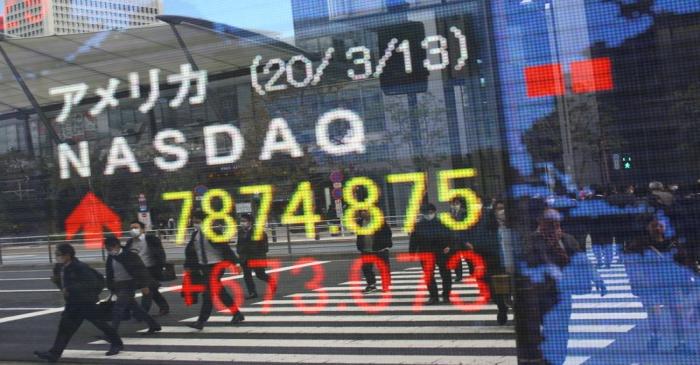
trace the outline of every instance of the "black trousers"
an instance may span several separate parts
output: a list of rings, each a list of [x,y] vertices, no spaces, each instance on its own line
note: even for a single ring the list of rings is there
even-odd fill
[[[117,289],[113,290],[117,298],[113,308],[112,319],[112,325],[114,329],[118,331],[120,324],[125,312],[129,310],[136,319],[146,322],[150,328],[158,327],[158,323],[140,306],[136,303],[135,296],[135,289],[132,287],[119,287],[117,284]]]
[[[109,325],[106,321],[100,318],[99,309],[95,303],[68,303],[62,313],[57,334],[53,345],[49,352],[60,357],[72,337],[82,324],[84,320],[87,320],[104,333],[107,340],[113,345],[124,345],[116,330]]]
[[[428,272],[429,283],[428,284],[428,290],[431,298],[438,299],[438,289],[434,274],[435,265],[437,265],[442,282],[442,295],[443,299],[449,299],[451,291],[452,284],[451,271],[447,268],[448,255],[441,253],[435,253],[435,262],[432,268],[427,266],[425,262],[422,262],[423,272]]]
[[[213,300],[210,285],[210,279],[216,264],[201,265],[204,282],[205,291],[202,294],[202,304],[199,316],[197,321],[206,322],[211,315],[213,308]],[[222,303],[229,308],[233,305],[234,301],[228,292],[222,286],[219,296]],[[221,270],[216,280],[220,281],[226,270]],[[239,311],[238,310],[232,314],[236,315]]]
[[[254,272],[257,278],[265,282],[269,282],[269,277],[264,267],[254,268],[250,268],[248,264],[248,260],[241,260],[241,267],[243,271],[244,280],[249,294],[257,293],[255,284],[253,280],[252,273]]]
[[[154,280],[154,284],[149,287],[150,295],[142,297],[141,304],[142,308],[147,312],[149,311],[154,301],[161,310],[169,310],[169,305],[167,301],[164,297],[159,291],[160,283]],[[160,276],[160,266],[155,266],[153,267],[149,267],[148,270],[151,277],[155,279]]]
[[[362,271],[368,286],[371,285],[376,285],[376,278],[374,270],[374,263],[369,262],[362,265]],[[391,271],[389,257],[389,253],[388,249],[383,251],[375,252],[370,253],[366,252],[361,253],[361,256],[374,256],[379,258],[385,264],[388,269],[390,275]]]

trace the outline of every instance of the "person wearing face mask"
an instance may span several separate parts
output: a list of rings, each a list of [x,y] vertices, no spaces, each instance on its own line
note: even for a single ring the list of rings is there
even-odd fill
[[[105,248],[109,254],[105,265],[107,286],[117,298],[112,313],[112,323],[115,330],[118,330],[125,311],[130,310],[136,319],[144,321],[148,324],[149,328],[146,334],[152,334],[161,330],[161,326],[140,306],[136,303],[135,296],[136,289],[140,289],[144,296],[149,295],[153,280],[149,274],[147,269],[138,254],[121,247],[120,241],[115,236],[110,236],[105,239]]]
[[[127,242],[125,249],[137,253],[145,265],[150,275],[154,279],[149,289],[151,295],[144,295],[141,302],[142,308],[147,312],[149,311],[153,301],[159,306],[159,315],[162,316],[169,314],[169,305],[167,301],[159,291],[161,284],[157,281],[161,277],[162,269],[166,262],[166,254],[161,241],[158,237],[152,234],[146,234],[144,223],[136,220],[131,222],[130,227],[130,233],[131,237]]]
[[[512,245],[510,239],[511,231],[508,227],[506,221],[505,206],[502,201],[496,199],[491,209],[484,209],[483,217],[470,233],[470,240],[473,244],[475,252],[484,259],[486,270],[485,279],[490,283],[492,290],[492,299],[498,308],[497,321],[499,325],[506,325],[508,311],[507,300],[509,295],[506,290],[502,290],[501,286],[509,286],[501,281],[497,286],[495,280],[502,280],[513,273],[513,258]]]
[[[254,240],[253,221],[251,214],[245,213],[240,216],[240,228],[238,232],[237,243],[236,249],[240,259],[240,264],[243,271],[244,278],[248,292],[246,299],[258,298],[255,284],[253,280],[252,273],[254,271],[257,278],[265,282],[269,282],[269,277],[266,272],[264,267],[251,268],[249,265],[249,260],[265,260],[268,249],[268,239],[267,235],[264,231],[260,240]]]
[[[393,246],[391,230],[384,220],[377,231],[372,234],[363,235],[359,234],[357,236],[356,245],[362,256],[374,256],[380,259],[385,265],[390,276],[390,270],[389,249]],[[376,282],[376,278],[374,270],[374,263],[368,262],[362,265],[362,271],[366,281],[367,285],[363,291],[365,294],[377,291]],[[370,224],[371,218],[367,210],[359,210],[358,226],[366,227]],[[390,277],[387,278],[387,282],[382,284],[388,284],[390,281]],[[388,291],[388,285],[384,285],[382,289],[386,288]]]
[[[210,286],[211,280],[211,275],[215,267],[221,262],[226,261],[236,265],[239,261],[235,254],[227,243],[216,243],[209,240],[202,230],[202,223],[205,218],[205,214],[202,211],[198,210],[192,213],[192,221],[194,230],[190,239],[185,249],[185,258],[184,269],[194,277],[202,278],[205,289],[202,295],[202,303],[198,320],[188,326],[195,329],[202,330],[209,318],[213,309],[212,295]],[[222,303],[228,308],[232,308],[234,303],[233,299],[227,291],[222,286],[219,296]],[[230,323],[235,324],[242,322],[245,318],[237,307],[234,313],[232,310],[232,318]],[[221,280],[225,272],[223,269],[216,280]]]
[[[100,312],[97,306],[98,295],[104,289],[104,279],[102,275],[75,257],[75,249],[69,244],[63,243],[56,246],[55,254],[57,263],[54,269],[54,276],[52,280],[62,292],[65,300],[65,307],[61,317],[57,335],[51,349],[47,351],[34,351],[35,356],[49,362],[57,362],[74,334],[86,319],[104,333],[106,339],[111,345],[109,351],[104,355],[113,356],[123,350],[123,343],[116,330],[98,316]]]
[[[455,274],[454,282],[457,283],[462,281],[463,277],[463,267],[462,263],[461,252],[465,250],[472,250],[473,246],[469,241],[468,232],[464,230],[450,230],[451,238],[451,244],[450,248],[452,253],[452,256],[459,255],[460,257],[454,270]],[[455,198],[451,201],[450,208],[450,216],[456,221],[461,222],[466,219],[467,213],[463,206],[462,202],[459,198]],[[473,273],[474,269],[471,261],[466,261],[469,270],[469,274]]]
[[[429,280],[427,284],[430,298],[426,305],[434,305],[439,303],[438,289],[434,274],[434,266],[437,264],[442,282],[442,297],[444,303],[449,303],[452,283],[451,272],[447,267],[450,251],[450,245],[451,239],[449,231],[440,221],[437,217],[437,208],[432,204],[427,204],[420,209],[423,217],[416,225],[414,231],[411,235],[409,241],[409,252],[415,254],[425,254],[432,255],[435,259],[433,265],[428,265],[425,260],[421,260],[424,274],[427,274]]]

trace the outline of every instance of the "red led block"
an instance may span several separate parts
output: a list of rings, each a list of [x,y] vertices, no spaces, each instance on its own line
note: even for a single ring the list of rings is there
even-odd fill
[[[527,89],[527,96],[532,98],[537,97],[563,95],[565,91],[562,68],[560,64],[548,64],[544,65],[534,66],[525,68],[525,78]]]
[[[612,90],[614,88],[612,74],[611,60],[608,58],[596,58],[590,60],[574,62],[570,64],[570,69],[572,85],[572,89],[574,93],[587,93]]]

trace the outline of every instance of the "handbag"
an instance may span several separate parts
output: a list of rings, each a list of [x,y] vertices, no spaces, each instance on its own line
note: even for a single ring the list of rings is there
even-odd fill
[[[507,295],[511,294],[511,279],[509,275],[494,275],[491,277],[492,285],[492,294],[497,295]]]
[[[160,272],[159,273],[159,281],[163,281],[164,282],[176,280],[176,276],[175,269],[174,265],[171,263],[165,263],[162,267]]]
[[[112,315],[116,301],[113,298],[114,294],[110,294],[110,296],[106,299],[98,302],[97,305],[99,318],[105,321],[112,321]],[[126,310],[122,316],[122,321],[127,321],[131,319],[131,315],[130,311]]]
[[[115,301],[112,300],[112,294],[106,300],[100,301],[97,304],[99,318],[105,321],[110,321],[112,318],[112,312],[114,307]]]

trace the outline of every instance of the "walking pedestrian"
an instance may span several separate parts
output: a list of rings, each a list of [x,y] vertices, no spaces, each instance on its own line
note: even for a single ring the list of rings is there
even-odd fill
[[[131,222],[130,227],[131,238],[127,242],[125,249],[133,251],[138,254],[146,267],[148,272],[153,280],[149,289],[150,295],[143,295],[141,303],[142,307],[147,313],[150,309],[153,301],[159,306],[159,315],[162,316],[169,314],[169,305],[167,301],[159,291],[161,274],[166,261],[166,254],[160,238],[152,234],[145,233],[145,224],[137,220]]]
[[[527,320],[534,321],[535,325],[528,327],[540,332],[529,335],[541,341],[539,349],[547,364],[562,365],[566,359],[572,304],[572,295],[589,294],[593,284],[602,296],[606,295],[607,289],[597,273],[591,266],[584,250],[574,238],[561,229],[561,214],[554,209],[547,208],[539,218],[537,231],[529,236],[525,245],[524,256],[528,267],[527,271],[532,274],[530,279],[534,283],[528,303],[534,305]]]
[[[237,244],[236,249],[239,256],[241,266],[248,293],[246,299],[250,299],[257,298],[258,296],[255,284],[252,275],[254,271],[257,278],[265,282],[269,282],[269,278],[265,267],[260,267],[250,268],[250,260],[266,260],[269,247],[267,234],[264,231],[261,238],[256,240],[254,236],[253,223],[252,215],[245,213],[240,216],[240,229],[238,233]]]
[[[462,281],[463,277],[463,269],[461,253],[465,250],[469,250],[473,249],[472,244],[468,242],[468,232],[464,230],[450,230],[451,239],[450,246],[451,256],[459,256],[455,270],[454,268],[455,274],[454,282],[457,283]],[[455,198],[451,201],[450,210],[450,216],[456,221],[461,222],[465,220],[467,213],[463,206],[462,202],[459,198]],[[473,274],[474,268],[471,262],[467,260],[467,265],[469,270],[469,274]]]
[[[152,334],[161,330],[161,326],[135,301],[135,291],[139,289],[145,297],[151,293],[149,288],[153,286],[153,280],[150,276],[147,269],[138,254],[121,247],[120,241],[115,237],[111,236],[106,238],[105,243],[105,247],[109,255],[105,265],[107,281],[107,286],[117,298],[112,313],[112,324],[114,329],[118,331],[121,321],[126,311],[130,311],[136,319],[146,322],[149,327],[146,334]]]
[[[62,243],[57,246],[55,252],[56,260],[58,264],[54,281],[62,292],[65,302],[65,307],[62,313],[57,334],[53,346],[47,351],[35,351],[34,354],[39,358],[51,362],[55,362],[59,360],[64,350],[72,337],[86,319],[104,333],[106,339],[110,344],[110,348],[104,355],[111,356],[118,354],[124,348],[123,343],[116,330],[100,318],[97,303],[99,294],[103,289],[105,284],[103,276],[98,272],[76,258],[74,249],[70,244]]]
[[[431,255],[434,259],[432,266],[425,260],[421,260],[424,275],[427,275],[427,284],[430,297],[426,305],[434,305],[439,303],[438,289],[434,274],[435,265],[439,266],[438,267],[442,282],[442,297],[444,303],[450,303],[451,283],[452,285],[451,272],[447,266],[450,250],[450,235],[448,229],[438,220],[436,207],[432,204],[427,204],[421,208],[422,218],[416,225],[414,232],[411,235],[409,241],[409,252],[414,254]]]
[[[474,247],[474,251],[483,258],[486,266],[486,273],[485,278],[491,286],[492,298],[498,309],[497,318],[497,323],[504,326],[507,322],[509,308],[507,304],[510,296],[510,279],[514,271],[514,257],[511,238],[513,233],[507,224],[505,206],[504,202],[499,200],[494,203],[493,209],[484,213],[483,218],[472,231],[470,240]]]
[[[174,236],[176,227],[176,222],[174,218],[172,217],[170,217],[167,222],[168,233],[168,237]]]
[[[390,281],[390,268],[389,249],[393,246],[391,230],[384,220],[380,226],[374,233],[365,235],[361,234],[357,234],[356,244],[357,248],[360,253],[362,258],[376,257],[382,261],[388,271],[389,275],[384,283],[384,278],[382,278],[383,282],[382,290],[388,290]],[[374,270],[374,263],[367,261],[362,265],[362,272],[367,284],[362,293],[370,293],[377,290],[376,283],[376,276]],[[371,221],[370,213],[366,210],[359,210],[358,226],[363,227],[367,227]]]
[[[675,238],[666,238],[665,224],[655,217],[651,217],[648,222],[645,234],[635,240],[627,247],[624,257],[625,264],[633,293],[639,297],[648,315],[652,335],[647,344],[647,349],[653,352],[657,352],[661,339],[659,335],[660,328],[671,327],[676,337],[677,344],[673,352],[682,353],[688,353],[692,351],[686,341],[684,322],[685,310],[691,305],[684,302],[685,295],[692,291],[692,279],[693,275],[688,255]],[[671,324],[662,324],[662,308],[670,309]]]
[[[232,310],[232,316],[231,323],[236,324],[242,322],[245,318],[238,308],[232,308],[234,303],[233,299],[222,286],[219,293],[212,293],[211,286],[211,276],[217,264],[226,261],[234,264],[238,263],[238,259],[227,243],[213,243],[207,238],[202,229],[202,222],[205,218],[204,213],[198,210],[193,213],[192,218],[194,229],[192,236],[185,249],[185,269],[194,275],[203,279],[204,291],[198,320],[188,326],[195,329],[201,330],[210,317],[213,307],[213,295],[218,295],[224,305]],[[222,269],[214,280],[220,281],[224,274]]]
[[[592,248],[596,259],[596,268],[610,268],[612,263],[614,249],[613,240],[615,230],[617,227],[616,223],[610,212],[601,211],[597,217],[592,217],[589,221],[591,224],[589,230],[591,237]],[[616,191],[609,189],[603,192],[601,187],[596,187],[596,194],[590,199],[601,203],[608,202],[610,197],[615,195]]]

